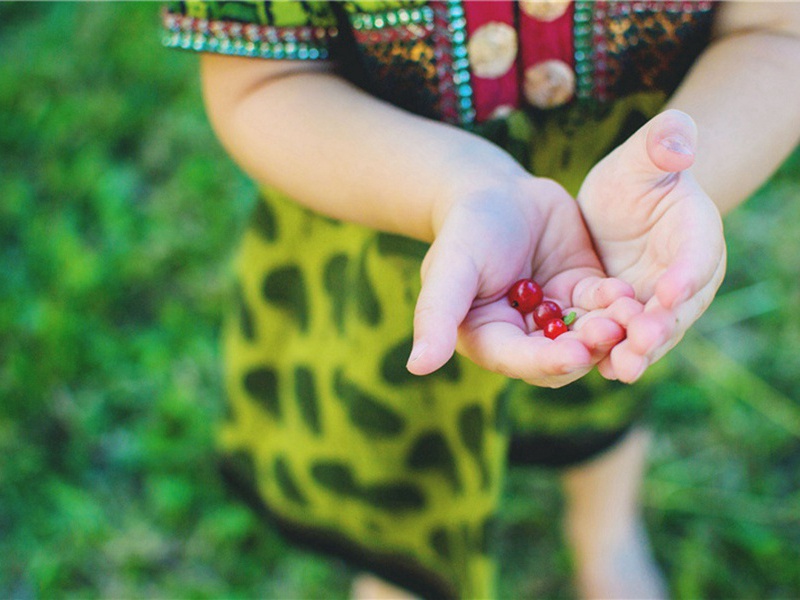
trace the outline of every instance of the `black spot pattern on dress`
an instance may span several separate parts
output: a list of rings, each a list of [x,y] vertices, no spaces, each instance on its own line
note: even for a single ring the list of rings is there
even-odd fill
[[[359,267],[354,287],[356,303],[361,316],[369,325],[376,326],[380,323],[382,316],[382,310],[377,295],[369,278],[366,266],[366,252],[364,252],[359,263]]]
[[[378,233],[376,237],[378,252],[385,256],[397,255],[419,260],[423,259],[429,247],[426,243],[408,237],[387,233]]]
[[[477,463],[481,472],[482,481],[482,485],[484,489],[489,485],[489,475],[488,468],[484,454],[484,438],[485,420],[482,406],[478,404],[473,404],[465,407],[461,410],[458,419],[458,428],[462,443],[473,457]]]
[[[241,334],[244,339],[251,342],[256,340],[255,324],[252,311],[247,302],[241,287],[237,286],[235,292],[235,302],[238,309],[239,321],[239,329]]]
[[[581,380],[576,381],[558,389],[548,388],[531,387],[530,392],[531,397],[535,402],[552,403],[562,405],[576,405],[591,404],[597,395],[587,383]]]
[[[396,481],[384,482],[362,486],[357,482],[349,465],[341,461],[332,460],[330,461],[316,461],[311,468],[311,475],[319,485],[337,494],[359,500],[382,510],[401,512],[424,509],[426,502],[423,492],[415,485],[404,481]]]
[[[213,3],[210,7],[210,16],[216,20],[220,20],[239,21],[244,23],[253,22],[258,22],[257,8],[253,6],[242,5],[242,3],[234,2],[225,2],[223,3]]]
[[[495,545],[498,537],[498,521],[496,515],[490,515],[484,518],[478,530],[476,549],[481,553],[485,555],[490,555],[492,549]]]
[[[235,486],[245,489],[247,493],[254,493],[258,488],[258,480],[254,458],[250,453],[240,450],[238,450],[225,455],[220,464],[223,476],[233,481]]]
[[[419,377],[410,373],[406,367],[413,343],[413,338],[409,336],[387,351],[381,361],[381,374],[384,380],[393,385],[400,385],[419,382]],[[456,383],[460,378],[461,374],[458,358],[454,356],[438,370],[428,376],[428,378],[443,378]]]
[[[403,512],[421,510],[426,506],[425,498],[418,486],[405,482],[393,482],[391,483],[384,483],[367,486],[361,491],[361,496],[364,501],[381,510]]]
[[[295,395],[301,417],[310,430],[317,435],[321,435],[322,431],[322,425],[320,417],[320,406],[314,374],[310,369],[304,366],[297,366],[295,369]]]
[[[246,372],[243,378],[243,385],[248,394],[255,400],[274,417],[279,419],[281,416],[281,409],[278,398],[278,377],[276,371],[267,367],[256,367]]]
[[[419,378],[409,372],[406,366],[413,342],[413,338],[409,337],[387,350],[381,362],[381,374],[384,380],[393,385],[400,385],[409,383],[415,380],[419,382]]]
[[[264,277],[262,288],[263,297],[268,301],[284,309],[296,319],[301,330],[305,332],[308,328],[309,311],[307,291],[302,271],[296,265],[288,265],[274,269]]]
[[[605,156],[615,149],[628,139],[631,135],[643,126],[649,119],[641,110],[631,110],[626,116],[621,128],[617,132],[615,137],[608,144],[603,152],[598,156]]]
[[[278,234],[277,229],[277,221],[274,212],[267,202],[264,198],[259,198],[257,202],[250,221],[252,229],[263,239],[270,242],[274,242],[277,238]]]
[[[429,545],[437,555],[444,559],[450,559],[452,555],[452,550],[448,532],[443,526],[432,530],[429,535],[428,540]]]
[[[461,372],[459,358],[455,355],[436,372],[437,376],[441,376],[450,381],[455,382],[461,378]]]
[[[437,431],[420,434],[414,443],[406,459],[406,464],[409,469],[416,471],[436,471],[446,478],[456,492],[462,491],[462,485],[458,475],[456,461],[454,456],[443,434]]]
[[[506,385],[502,391],[498,393],[495,399],[493,425],[495,430],[500,433],[507,433],[510,429],[511,423],[509,402],[511,397],[511,385]]]
[[[331,299],[331,319],[340,334],[344,333],[345,311],[348,287],[347,276],[347,269],[349,260],[347,255],[340,253],[331,257],[325,265],[323,273],[323,284]]]
[[[287,462],[283,456],[279,456],[275,459],[274,466],[275,481],[281,491],[286,498],[291,501],[301,505],[307,505],[308,501],[302,493],[294,478],[291,473],[290,469]]]
[[[399,435],[404,431],[406,424],[405,419],[377,398],[345,379],[340,369],[334,376],[334,390],[338,398],[343,402],[347,409],[350,421],[365,434],[371,437],[394,437]]]
[[[338,461],[318,461],[311,466],[311,475],[316,482],[321,486],[340,495],[355,497],[359,495],[359,490],[354,478],[351,468],[348,464]]]

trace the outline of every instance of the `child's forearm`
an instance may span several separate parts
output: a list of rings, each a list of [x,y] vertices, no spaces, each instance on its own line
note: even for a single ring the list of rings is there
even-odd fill
[[[203,59],[204,89],[208,112],[219,137],[235,160],[258,182],[273,185],[306,206],[330,216],[429,241],[451,202],[458,196],[490,186],[512,190],[514,182],[528,177],[521,167],[496,146],[458,128],[417,117],[372,97],[331,73],[325,65],[293,64],[206,55]]]
[[[669,106],[685,111],[693,117],[698,127],[698,147],[696,161],[692,169],[698,180],[724,214],[743,201],[766,180],[800,141],[800,3],[752,3],[726,2],[719,7],[719,37],[702,56],[670,101]]]

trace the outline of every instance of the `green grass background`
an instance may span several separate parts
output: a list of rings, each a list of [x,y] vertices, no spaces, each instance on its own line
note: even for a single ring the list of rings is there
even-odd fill
[[[218,332],[228,293],[230,255],[251,206],[253,187],[222,153],[205,119],[199,93],[196,56],[159,47],[158,4],[14,3],[0,6],[0,597],[345,598],[350,574],[342,564],[290,549],[223,488],[213,468],[213,424],[221,413]],[[800,153],[796,152],[760,192],[727,221],[730,271],[717,301],[677,350],[659,365],[671,375],[655,388],[652,415],[656,436],[644,490],[647,523],[675,598],[800,598],[800,329]],[[502,593],[507,598],[570,598],[570,561],[555,522],[562,501],[553,473],[525,471],[510,475],[502,520]]]

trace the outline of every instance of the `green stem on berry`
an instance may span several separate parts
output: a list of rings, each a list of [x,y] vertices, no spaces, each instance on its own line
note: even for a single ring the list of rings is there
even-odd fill
[[[575,321],[577,316],[575,311],[570,311],[563,319],[564,323],[569,326],[570,325]]]

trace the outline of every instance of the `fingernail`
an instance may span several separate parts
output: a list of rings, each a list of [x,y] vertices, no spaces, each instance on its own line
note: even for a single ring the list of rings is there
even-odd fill
[[[425,342],[414,343],[407,364],[408,365],[418,360],[424,353],[428,347],[428,344]]]
[[[691,145],[684,137],[677,135],[673,135],[665,138],[660,141],[660,144],[668,150],[681,155],[692,155],[693,153]]]

